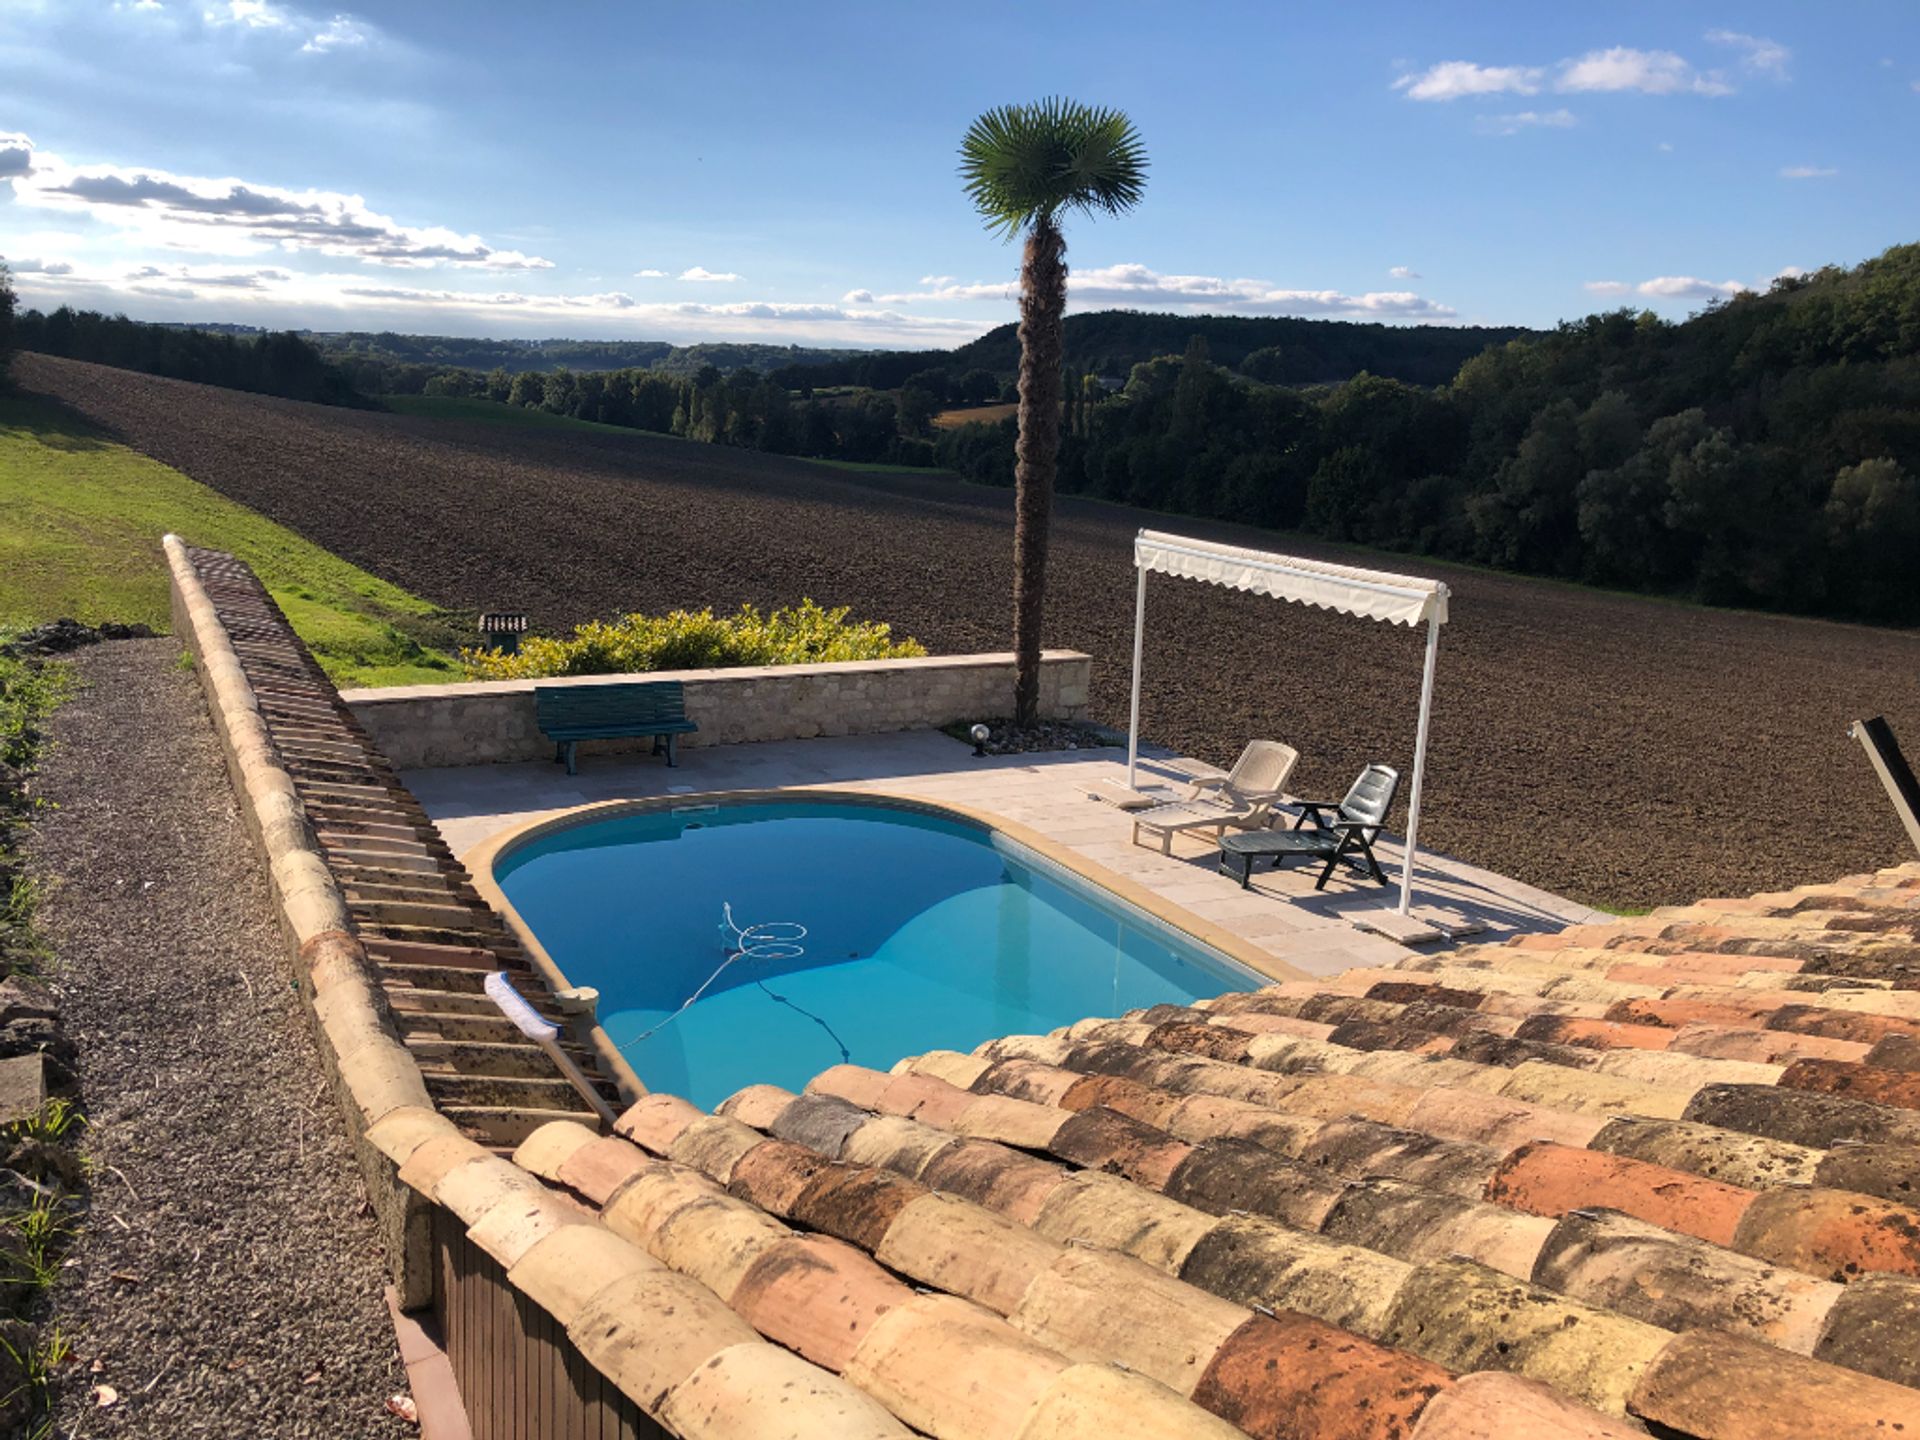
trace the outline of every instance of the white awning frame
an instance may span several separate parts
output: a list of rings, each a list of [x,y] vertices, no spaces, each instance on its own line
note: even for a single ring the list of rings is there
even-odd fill
[[[1409,803],[1409,820],[1400,883],[1399,913],[1409,912],[1440,626],[1447,622],[1450,590],[1443,582],[1228,545],[1143,529],[1134,542],[1137,583],[1127,774],[1128,787],[1134,786],[1137,764],[1147,574],[1159,573],[1266,595],[1281,600],[1410,627],[1425,623],[1428,629]]]

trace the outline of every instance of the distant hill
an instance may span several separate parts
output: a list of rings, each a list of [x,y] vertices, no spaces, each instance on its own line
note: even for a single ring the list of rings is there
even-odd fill
[[[1536,337],[1540,332],[1514,327],[1392,326],[1383,324],[1297,318],[1175,314],[1114,310],[1068,316],[1065,327],[1066,356],[1073,368],[1124,378],[1134,365],[1164,355],[1182,353],[1193,336],[1203,337],[1213,362],[1272,383],[1304,384],[1343,381],[1362,371],[1421,384],[1446,384],[1465,360],[1494,345]],[[1009,323],[952,352],[953,366],[1011,372],[1018,368],[1018,326]]]
[[[1124,381],[1134,365],[1185,351],[1194,336],[1204,340],[1212,362],[1266,383],[1300,385],[1344,382],[1362,371],[1419,385],[1445,385],[1467,359],[1510,341],[1540,338],[1541,332],[1515,327],[1392,326],[1376,323],[1291,318],[1177,314],[1110,310],[1071,315],[1065,320],[1065,361],[1076,371]],[[971,370],[984,370],[1004,379],[1018,371],[1018,326],[1009,323],[953,350],[865,352],[779,370],[779,378],[793,386],[861,385],[890,390],[921,371],[940,370],[955,378]]]
[[[689,377],[710,365],[727,375],[744,368],[762,372],[785,366],[831,363],[861,352],[813,347],[704,341],[687,347],[660,340],[604,341],[563,339],[514,340],[407,334],[389,332],[301,332],[335,361],[374,361],[409,366],[548,373],[561,369],[592,371],[643,368]]]

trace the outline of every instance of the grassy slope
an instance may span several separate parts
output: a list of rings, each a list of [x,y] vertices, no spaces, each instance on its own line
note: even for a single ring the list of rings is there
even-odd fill
[[[416,417],[544,428],[581,429],[595,432],[632,435],[639,434],[693,444],[684,437],[659,432],[593,422],[475,397],[404,396],[382,396],[382,402],[391,412]],[[942,470],[877,463],[817,459],[810,457],[792,457],[808,463],[861,473],[909,474],[923,476],[952,473]]]
[[[427,603],[378,579],[166,466],[113,442],[57,406],[28,397],[0,395],[0,603],[0,626],[22,626],[66,615],[92,623],[108,620],[168,627],[168,586],[159,538],[169,530],[194,543],[231,551],[253,566],[329,675],[343,686],[430,683],[463,678],[457,662],[438,649],[459,638]]]

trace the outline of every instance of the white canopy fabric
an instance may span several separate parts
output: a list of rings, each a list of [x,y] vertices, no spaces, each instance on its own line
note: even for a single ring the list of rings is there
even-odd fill
[[[1146,580],[1150,572],[1191,579],[1388,623],[1428,627],[1398,910],[1404,915],[1410,911],[1432,693],[1440,627],[1448,620],[1449,589],[1443,582],[1216,543],[1169,533],[1143,530],[1135,536],[1137,586],[1127,784],[1133,787],[1137,765]]]
[[[1367,618],[1414,626],[1432,620],[1445,624],[1449,591],[1441,582],[1238,547],[1143,529],[1136,537],[1135,562],[1141,570],[1193,579]]]

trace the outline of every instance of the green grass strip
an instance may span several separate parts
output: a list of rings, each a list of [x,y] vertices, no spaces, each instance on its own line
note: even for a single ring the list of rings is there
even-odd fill
[[[464,678],[452,652],[465,629],[428,603],[368,573],[194,480],[103,435],[62,408],[32,396],[0,396],[0,587],[0,627],[20,628],[66,615],[91,624],[109,620],[168,628],[168,577],[159,537],[170,531],[195,544],[231,552],[251,565],[331,678],[342,687],[438,683]]]

